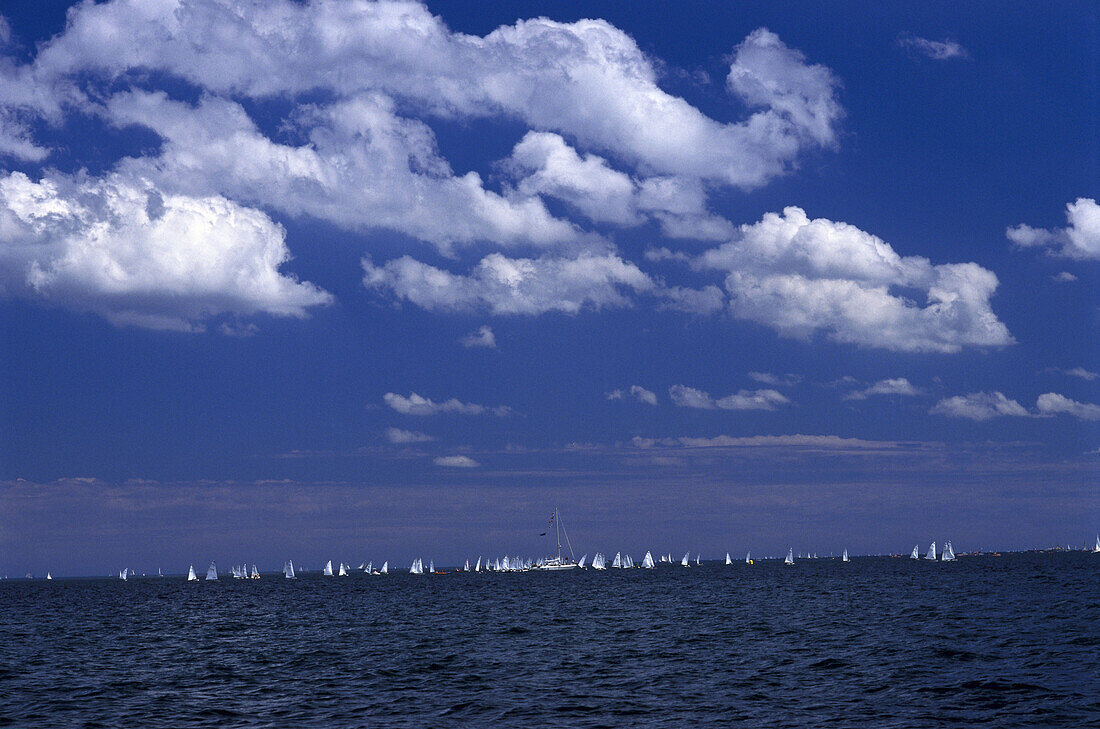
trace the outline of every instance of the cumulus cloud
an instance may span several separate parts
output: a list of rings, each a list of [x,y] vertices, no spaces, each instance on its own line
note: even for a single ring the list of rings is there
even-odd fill
[[[964,59],[969,57],[967,51],[956,41],[947,39],[939,41],[904,34],[898,41],[899,46],[934,60]]]
[[[656,394],[638,385],[633,385],[626,391],[617,389],[605,394],[606,399],[611,400],[620,400],[627,396],[631,397],[642,403],[655,406],[659,403]]]
[[[1025,417],[1029,415],[1028,411],[1016,401],[1008,398],[999,391],[991,392],[982,391],[960,396],[949,397],[940,401],[931,409],[931,413],[952,417],[965,418],[977,421],[986,421],[999,416],[1010,416]]]
[[[774,410],[779,406],[791,403],[789,399],[774,389],[745,390],[717,399],[704,391],[678,384],[669,388],[669,394],[675,406],[711,410],[715,409],[732,410]]]
[[[389,427],[385,433],[386,438],[390,443],[401,445],[408,444],[430,442],[435,440],[432,436],[422,433],[414,431],[406,430],[394,427]]]
[[[1059,394],[1051,392],[1040,395],[1037,400],[1036,407],[1037,413],[1041,415],[1067,414],[1082,420],[1093,421],[1100,420],[1100,405],[1078,402]]]
[[[463,311],[485,311],[497,315],[535,315],[553,311],[574,314],[585,308],[625,307],[631,304],[626,292],[651,290],[654,282],[636,266],[614,255],[582,254],[576,258],[550,257],[514,259],[495,252],[483,258],[468,275],[454,274],[405,256],[376,267],[368,257],[363,260],[364,285],[429,310],[458,312]]]
[[[873,396],[885,395],[902,396],[915,396],[922,394],[920,390],[912,385],[906,378],[887,378],[876,382],[863,389],[854,391],[845,395],[844,400],[863,400]]]
[[[456,468],[474,468],[480,466],[479,462],[465,455],[454,455],[450,456],[440,456],[433,459],[433,461],[437,466]]]
[[[1067,227],[1051,229],[1034,228],[1026,224],[1022,224],[1005,229],[1007,238],[1020,248],[1045,248],[1053,254],[1075,259],[1100,260],[1100,208],[1095,199],[1082,197],[1066,205]],[[1077,280],[1071,273],[1068,278],[1061,274],[1058,280],[1067,281]]]
[[[834,341],[900,351],[956,352],[965,346],[1001,346],[1014,341],[989,304],[998,283],[995,274],[973,263],[933,265],[923,257],[898,255],[886,242],[851,225],[826,219],[809,219],[802,209],[788,206],[782,214],[768,213],[758,223],[742,225],[737,239],[703,253],[694,263],[697,268],[726,272],[725,287],[730,297],[729,309],[732,316],[770,326],[784,336],[806,339],[821,331]],[[911,299],[913,290],[924,293],[924,304]]]
[[[497,406],[493,407],[472,403],[465,403],[453,398],[441,402],[437,402],[413,392],[407,397],[399,394],[390,392],[383,396],[384,402],[395,411],[405,415],[424,416],[449,413],[468,415],[492,414],[501,417],[508,415],[512,412],[508,406]]]
[[[222,314],[245,315],[264,313],[278,316],[305,317],[309,308],[329,304],[331,295],[278,269],[290,258],[283,229],[263,213],[217,196],[196,197],[164,193],[146,181],[114,175],[101,179],[53,174],[36,182],[18,171],[0,178],[0,283],[9,291],[100,314],[115,323],[185,331],[203,330],[208,319]]]
[[[763,372],[750,372],[746,375],[751,379],[761,383],[776,386],[785,386],[789,387],[799,384],[803,379],[801,375],[789,373],[784,375],[779,375]]]
[[[1063,271],[1051,276],[1052,280],[1059,283],[1070,283],[1075,282],[1079,279],[1075,275],[1067,271]]]
[[[496,343],[495,336],[491,328],[487,325],[482,325],[474,332],[466,336],[461,340],[463,345],[468,348],[496,348]]]

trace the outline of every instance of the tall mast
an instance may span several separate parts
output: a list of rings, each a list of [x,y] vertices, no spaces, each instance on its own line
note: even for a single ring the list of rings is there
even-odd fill
[[[555,524],[558,553],[559,563],[561,559],[560,529],[560,518],[557,507],[555,507]]]

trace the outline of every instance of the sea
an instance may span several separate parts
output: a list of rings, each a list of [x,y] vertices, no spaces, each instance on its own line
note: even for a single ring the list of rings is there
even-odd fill
[[[188,583],[182,578],[11,580],[0,582],[0,725],[16,727],[802,727],[1100,727],[1100,556],[1081,552],[960,556],[954,564],[886,557],[800,560],[792,567],[772,560],[626,570],[422,575],[323,577],[314,572],[289,581],[277,572],[259,579]]]

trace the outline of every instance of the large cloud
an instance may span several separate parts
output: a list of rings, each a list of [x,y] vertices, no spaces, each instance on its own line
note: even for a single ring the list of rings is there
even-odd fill
[[[420,3],[323,0],[301,3],[284,0],[259,4],[229,0],[115,0],[97,5],[85,3],[70,14],[66,31],[41,49],[35,64],[44,73],[61,76],[90,72],[117,76],[144,69],[164,71],[213,92],[257,97],[292,96],[319,89],[344,99],[375,91],[407,100],[434,115],[459,117],[500,116],[516,118],[533,128],[565,134],[581,143],[658,174],[691,176],[744,187],[758,186],[788,168],[806,146],[832,145],[841,109],[834,96],[835,81],[826,67],[806,65],[804,58],[764,28],[751,33],[735,50],[728,81],[729,89],[759,110],[744,122],[722,124],[659,88],[655,67],[627,34],[601,19],[562,23],[539,17],[504,26],[483,37],[454,33]]]
[[[981,421],[985,421],[996,417],[1005,416],[1025,417],[1029,415],[1028,411],[1018,402],[1008,398],[1001,392],[986,392],[982,391],[959,396],[948,397],[940,401],[931,409],[930,413]]]
[[[725,285],[730,297],[729,309],[734,317],[769,325],[785,336],[805,339],[820,331],[835,341],[902,351],[956,352],[964,346],[994,346],[1010,344],[1014,340],[992,311],[989,301],[998,284],[995,274],[973,263],[932,265],[925,257],[902,257],[880,238],[848,224],[824,219],[809,219],[802,209],[788,206],[782,214],[768,213],[758,223],[742,226],[736,239],[705,253],[696,260],[696,267],[726,272]],[[923,294],[924,302],[911,300],[912,291]]]
[[[289,258],[282,228],[262,213],[217,196],[193,197],[162,193],[146,182],[116,176],[100,179],[54,175],[36,182],[16,171],[0,179],[0,280],[5,290],[54,301],[73,308],[96,311],[116,323],[163,329],[194,330],[203,328],[205,319],[222,314],[245,315],[261,312],[281,316],[304,317],[308,308],[331,302],[330,294],[278,271]]]
[[[1093,198],[1080,198],[1066,205],[1066,216],[1068,224],[1065,228],[1046,229],[1034,228],[1026,224],[1006,228],[1006,235],[1013,243],[1022,248],[1031,247],[1046,247],[1053,253],[1070,258],[1100,260],[1100,206]]]

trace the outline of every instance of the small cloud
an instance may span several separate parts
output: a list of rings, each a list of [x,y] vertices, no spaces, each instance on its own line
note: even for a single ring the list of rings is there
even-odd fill
[[[407,397],[392,392],[384,394],[383,399],[386,404],[394,410],[404,415],[426,416],[444,413],[452,413],[470,415],[491,414],[501,417],[511,414],[512,410],[506,406],[488,406],[472,403],[464,403],[454,398],[441,402],[437,402],[413,392]]]
[[[481,466],[478,462],[468,456],[462,455],[454,455],[452,456],[440,456],[433,459],[434,463],[439,466],[457,468],[475,468]]]
[[[789,404],[790,400],[774,389],[743,390],[719,399],[712,398],[709,393],[679,384],[669,388],[670,397],[676,406],[699,409],[748,410],[775,410],[776,406]]]
[[[1052,280],[1059,283],[1070,283],[1078,281],[1078,277],[1067,271],[1063,271],[1052,276]]]
[[[954,417],[965,418],[977,421],[984,421],[1001,416],[1029,416],[1028,411],[1016,401],[1009,399],[1000,392],[978,392],[960,396],[956,396],[944,399],[939,402],[931,409],[929,413]]]
[[[887,378],[879,381],[864,389],[851,392],[844,396],[844,400],[864,400],[872,396],[883,395],[908,396],[916,396],[922,394],[920,390],[912,385],[906,378]]]
[[[776,386],[793,386],[799,384],[803,379],[801,375],[793,374],[778,375],[764,372],[749,372],[747,377],[761,383]]]
[[[1094,198],[1079,198],[1073,202],[1066,205],[1065,212],[1068,225],[1063,228],[1046,229],[1038,228],[1022,223],[1014,227],[1006,227],[1006,236],[1017,248],[1031,248],[1038,247],[1047,248],[1051,254],[1064,257],[1082,260],[1100,260],[1100,206]],[[1057,276],[1055,280],[1073,281],[1077,278],[1071,274],[1064,272]]]
[[[657,406],[658,400],[656,394],[638,385],[633,385],[626,391],[616,389],[605,394],[605,398],[609,400],[620,400],[629,395],[638,401],[648,405]]]
[[[475,332],[468,335],[461,340],[463,346],[470,348],[481,347],[495,349],[496,345],[495,335],[488,325],[483,325]]]
[[[1037,400],[1036,409],[1040,415],[1046,415],[1067,414],[1082,420],[1093,421],[1100,420],[1100,405],[1078,402],[1059,394],[1051,392],[1040,395]]]
[[[222,335],[242,338],[254,336],[259,331],[259,327],[253,323],[243,322],[224,322],[219,325],[218,330]]]
[[[958,42],[948,39],[937,41],[910,35],[904,35],[898,39],[898,46],[920,54],[931,59],[941,61],[953,59],[965,59],[969,57],[968,52]]]
[[[432,436],[415,431],[405,430],[395,427],[391,427],[386,430],[386,439],[393,444],[407,444],[429,442],[435,440]]]
[[[1055,367],[1049,367],[1042,371],[1045,373],[1051,373],[1060,374],[1077,378],[1087,381],[1092,381],[1100,378],[1100,374],[1086,369],[1080,366],[1067,369]]]

